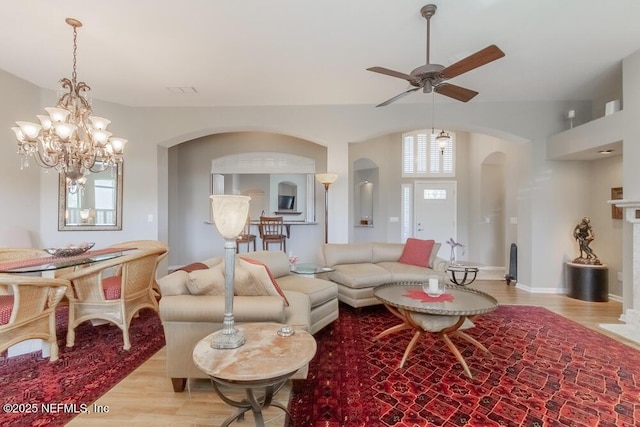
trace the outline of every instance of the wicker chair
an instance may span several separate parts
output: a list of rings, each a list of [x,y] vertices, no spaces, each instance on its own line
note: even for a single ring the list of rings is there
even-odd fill
[[[0,352],[4,352],[10,347],[21,342],[32,339],[42,339],[50,344],[50,362],[58,359],[58,348],[56,332],[55,311],[58,304],[64,296],[68,289],[69,282],[65,280],[32,276],[25,276],[9,274],[0,274],[0,288],[3,292],[0,296]]]
[[[155,272],[160,263],[168,254],[169,250],[168,245],[164,242],[153,240],[133,240],[119,243],[109,246],[116,248],[133,248],[141,250],[153,250],[157,249],[165,251],[158,257]],[[152,287],[155,296],[159,299],[161,295],[159,286],[156,279],[156,275],[154,272],[154,279]],[[120,271],[119,268],[115,275],[120,275]]]
[[[0,262],[20,260],[25,259],[48,256],[47,252],[41,249],[29,248],[0,248]]]
[[[78,270],[62,277],[71,282],[71,287],[67,293],[69,301],[69,323],[67,335],[67,347],[73,347],[75,340],[75,328],[81,323],[90,319],[96,325],[100,320],[116,324],[123,332],[123,347],[126,351],[131,347],[128,330],[132,319],[141,309],[148,308],[158,311],[158,304],[152,288],[155,283],[155,273],[159,258],[167,253],[165,248],[157,248],[156,249],[142,250],[117,258],[96,263],[88,267]],[[115,267],[121,274],[103,278],[105,271],[112,271]]]

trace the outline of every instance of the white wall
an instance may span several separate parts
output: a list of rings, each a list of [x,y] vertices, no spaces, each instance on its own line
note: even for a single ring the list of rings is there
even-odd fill
[[[4,205],[0,211],[0,224],[4,227],[12,227],[17,226],[27,229],[35,245],[43,245],[39,234],[40,204],[40,169],[32,158],[30,167],[20,170],[20,157],[17,153],[17,144],[14,132],[10,130],[16,120],[35,121],[38,113],[40,102],[40,91],[34,86],[16,78],[0,69],[0,85],[2,96],[0,100],[0,127],[3,137],[0,146],[0,180],[1,184],[0,195]],[[57,207],[54,213],[57,219]],[[57,179],[57,175],[50,175]]]
[[[123,232],[57,232],[57,181],[53,175],[42,175],[40,191],[21,191],[15,207],[21,214],[28,214],[39,198],[40,204],[40,231],[43,246],[82,240],[94,240],[98,245],[136,238],[154,238],[167,232],[160,228],[156,218],[164,216],[164,198],[158,194],[158,189],[167,190],[173,184],[165,182],[164,165],[158,163],[157,145],[168,147],[205,135],[231,131],[259,130],[298,137],[325,146],[327,150],[327,170],[338,173],[341,178],[349,176],[349,143],[363,141],[405,130],[424,128],[428,110],[426,104],[399,104],[384,109],[368,105],[194,108],[131,108],[94,101],[95,113],[112,118],[114,132],[130,140],[126,154],[124,192]],[[441,127],[485,134],[511,142],[523,143],[530,147],[530,157],[518,165],[517,202],[519,261],[519,282],[533,289],[557,287],[562,270],[561,261],[570,244],[562,246],[556,251],[549,251],[549,242],[566,233],[566,225],[573,224],[576,212],[559,208],[558,202],[575,189],[573,175],[580,172],[561,164],[545,160],[545,148],[548,137],[564,128],[567,103],[532,102],[528,103],[486,103],[475,101],[467,104],[446,101],[437,107]],[[331,210],[329,235],[332,242],[349,241],[349,196],[352,187],[348,179],[339,179],[332,185],[329,195]],[[33,101],[23,104],[21,112],[14,108],[15,98],[33,93],[33,88],[19,79],[7,75],[0,80],[3,91],[17,86],[23,88],[11,98],[3,97],[0,102],[5,113],[7,140],[14,141],[9,126],[14,120],[35,116]],[[52,93],[43,90],[44,98],[41,107],[52,104]],[[2,148],[4,155],[15,156],[10,149]],[[172,218],[167,226],[171,237]],[[640,193],[640,189],[630,188],[632,192]],[[174,160],[168,158],[169,165],[174,165]],[[151,222],[146,221],[149,215],[153,216]],[[625,174],[625,188],[629,179]],[[185,248],[172,248],[172,252]]]
[[[609,269],[609,293],[621,297],[622,289],[618,281],[618,272],[622,272],[622,238],[624,219],[612,219],[611,205],[606,202],[611,199],[611,187],[622,187],[622,155],[615,155],[610,157],[605,157],[599,160],[588,162],[589,176],[587,183],[591,190],[589,213],[595,238],[594,242],[590,245],[603,264],[607,265]]]

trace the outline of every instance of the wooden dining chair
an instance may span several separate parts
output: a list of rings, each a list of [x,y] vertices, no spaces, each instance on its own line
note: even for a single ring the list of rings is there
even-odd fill
[[[251,234],[250,229],[251,223],[250,216],[248,216],[244,227],[242,232],[236,239],[236,253],[239,253],[240,244],[245,243],[247,244],[247,252],[251,251],[250,250],[251,244],[253,245],[253,251],[256,252],[256,235]]]
[[[26,276],[11,274],[0,274],[0,352],[4,352],[10,347],[24,341],[34,339],[42,339],[50,344],[50,362],[58,359],[59,350],[57,342],[55,315],[56,308],[68,290],[69,282],[65,280],[32,276]]]
[[[67,334],[67,347],[73,347],[75,340],[75,329],[79,324],[88,320],[108,322],[113,323],[121,329],[123,334],[123,347],[126,351],[131,347],[128,330],[132,320],[141,309],[148,308],[158,312],[158,303],[153,291],[153,285],[155,281],[155,272],[158,260],[165,252],[163,248],[139,250],[127,255],[97,263],[61,277],[70,281],[71,286],[67,293],[67,297],[69,301],[69,324]],[[105,276],[105,271],[111,271],[115,268],[120,271],[120,275]]]
[[[259,225],[259,232],[262,242],[263,250],[268,250],[268,245],[272,243],[278,243],[280,246],[280,250],[283,250],[286,254],[286,238],[287,238],[284,227],[284,222],[282,216],[269,217],[261,215]]]

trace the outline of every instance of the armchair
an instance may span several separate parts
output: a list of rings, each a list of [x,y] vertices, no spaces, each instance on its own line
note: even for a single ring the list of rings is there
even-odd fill
[[[15,344],[32,339],[41,339],[47,341],[50,345],[50,362],[58,359],[58,350],[55,319],[55,310],[68,288],[69,282],[65,280],[32,276],[24,276],[8,274],[0,274],[0,311],[0,352],[3,352]]]
[[[69,304],[69,323],[67,335],[67,347],[73,347],[75,340],[75,328],[81,323],[88,320],[100,320],[112,323],[119,327],[123,333],[123,347],[126,351],[131,347],[128,330],[132,319],[142,308],[149,308],[157,312],[158,304],[153,292],[153,286],[155,282],[155,272],[159,257],[166,253],[165,249],[159,248],[138,251],[113,259],[97,263],[64,276],[72,284],[67,293]],[[104,272],[114,268],[120,271],[119,275],[104,277]]]
[[[117,248],[134,248],[140,250],[153,250],[157,249],[162,251],[159,256],[156,263],[156,267],[154,270],[154,277],[152,286],[155,297],[160,298],[160,289],[156,279],[157,268],[160,263],[168,254],[169,250],[168,246],[165,242],[154,240],[135,240],[133,241],[126,241],[110,246]],[[119,268],[115,275],[121,275]]]

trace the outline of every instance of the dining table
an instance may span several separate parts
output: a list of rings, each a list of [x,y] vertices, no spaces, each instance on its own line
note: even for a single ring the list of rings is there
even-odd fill
[[[53,276],[57,270],[91,264],[123,256],[126,251],[134,250],[136,248],[123,248],[111,247],[94,250],[89,250],[81,254],[70,256],[46,256],[0,262],[0,273],[39,273],[45,276]]]
[[[69,256],[54,256],[50,255],[16,260],[12,260],[0,262],[0,273],[17,274],[37,274],[43,277],[55,277],[57,271],[64,269],[84,266],[111,259],[123,256],[126,251],[136,250],[133,248],[126,248],[110,247],[93,250],[89,250],[80,254]],[[42,351],[42,357],[49,357],[49,344],[39,339],[33,339],[24,341],[13,346],[8,349],[8,357],[12,357],[37,351]]]

